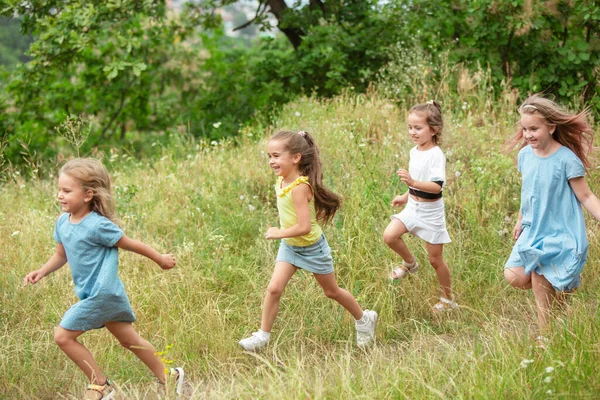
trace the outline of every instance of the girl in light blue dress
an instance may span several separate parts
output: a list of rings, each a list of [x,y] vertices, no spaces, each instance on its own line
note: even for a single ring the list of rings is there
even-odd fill
[[[593,131],[588,123],[586,111],[576,114],[566,112],[554,102],[539,95],[532,95],[519,107],[521,117],[519,128],[508,144],[515,146],[520,145],[521,150],[518,155],[518,169],[522,176],[521,205],[513,236],[516,242],[505,266],[504,275],[508,283],[519,289],[534,289],[540,334],[547,331],[552,307],[555,302],[562,299],[562,295],[575,289],[580,285],[580,275],[587,258],[588,243],[582,206],[600,221],[600,201],[590,190],[585,179],[586,168],[590,166],[587,154],[591,150]]]
[[[172,254],[162,254],[140,241],[128,238],[115,222],[115,208],[112,196],[109,176],[104,166],[97,159],[71,159],[60,171],[58,182],[59,190],[57,198],[64,212],[57,220],[54,235],[57,244],[55,253],[46,264],[39,269],[31,272],[24,278],[24,285],[32,284],[69,263],[76,293],[80,300],[67,311],[55,331],[54,338],[58,346],[86,375],[90,381],[85,394],[85,399],[112,399],[116,394],[110,382],[102,372],[91,354],[76,338],[89,330],[105,327],[115,336],[124,347],[130,350],[148,366],[163,385],[166,379],[164,366],[154,347],[134,330],[132,323],[136,320],[118,273],[118,247],[150,258],[163,269],[171,269],[176,265]],[[180,368],[172,368],[168,371],[176,380],[176,390],[181,393],[184,371]]]

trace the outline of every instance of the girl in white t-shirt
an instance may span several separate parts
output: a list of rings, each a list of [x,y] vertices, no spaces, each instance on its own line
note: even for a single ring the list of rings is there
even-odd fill
[[[442,194],[446,178],[445,171],[446,159],[439,146],[443,123],[440,104],[434,100],[413,106],[410,110],[408,118],[408,132],[416,146],[410,150],[409,170],[399,169],[397,173],[401,180],[409,186],[409,190],[393,199],[392,206],[407,205],[401,213],[392,216],[391,221],[384,232],[384,241],[393,250],[403,258],[402,264],[391,271],[390,279],[397,280],[417,271],[419,265],[415,257],[407,247],[402,237],[406,232],[425,240],[430,263],[436,271],[443,294],[433,307],[433,311],[449,311],[458,307],[452,294],[449,268],[443,258],[443,245],[451,242],[446,227],[444,205]]]

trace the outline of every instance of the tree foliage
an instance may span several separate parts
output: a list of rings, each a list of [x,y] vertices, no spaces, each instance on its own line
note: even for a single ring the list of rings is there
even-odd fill
[[[398,3],[408,10],[406,29],[415,32],[424,45],[440,51],[450,45],[450,56],[453,61],[474,64],[478,62],[491,67],[498,85],[502,82],[520,89],[522,93],[545,91],[569,100],[578,99],[600,106],[600,89],[598,82],[600,71],[600,3],[587,0],[549,0],[543,1],[521,0],[442,0],[434,3],[426,0],[404,0]]]
[[[408,66],[388,67],[402,53],[405,61],[420,59],[437,60],[438,55],[447,52],[451,65],[480,66],[490,69],[496,87],[517,87],[522,95],[543,90],[563,98],[600,106],[598,75],[600,71],[600,6],[589,0],[460,0],[365,0],[309,1],[259,0],[253,16],[244,22],[237,16],[239,27],[254,26],[266,31],[274,22],[280,34],[264,36],[251,42],[224,35],[221,9],[239,4],[239,0],[201,0],[189,2],[179,15],[170,13],[163,2],[147,0],[31,0],[4,0],[0,14],[21,19],[21,31],[34,39],[27,53],[29,61],[2,75],[0,86],[0,127],[9,159],[17,162],[23,149],[39,158],[55,154],[62,149],[55,128],[70,119],[93,122],[94,127],[82,149],[83,154],[95,146],[130,145],[141,149],[175,129],[211,139],[234,135],[245,122],[259,117],[269,117],[282,104],[302,93],[332,96],[348,88],[364,92],[379,76],[410,75],[409,83],[429,72]],[[419,47],[413,57],[410,53],[415,42]]]

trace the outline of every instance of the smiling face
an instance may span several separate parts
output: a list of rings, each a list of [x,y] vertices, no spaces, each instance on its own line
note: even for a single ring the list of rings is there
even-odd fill
[[[90,202],[93,197],[93,193],[91,190],[85,191],[79,182],[68,174],[62,173],[59,177],[58,182],[59,190],[57,198],[61,205],[62,210],[76,217],[84,216],[91,211],[91,204]]]
[[[414,112],[409,114],[408,119],[408,131],[411,138],[419,150],[426,150],[435,146],[434,137],[437,133],[426,123],[426,116],[421,113]]]
[[[521,124],[523,136],[531,147],[535,149],[544,149],[554,141],[552,134],[555,129],[555,125],[550,125],[546,123],[544,119],[535,114],[525,113],[521,115],[520,125]]]
[[[282,176],[284,179],[293,174],[298,175],[298,163],[302,155],[298,154],[292,154],[288,151],[284,142],[280,140],[270,140],[267,146],[267,150],[269,159],[269,165],[273,170],[277,176]]]

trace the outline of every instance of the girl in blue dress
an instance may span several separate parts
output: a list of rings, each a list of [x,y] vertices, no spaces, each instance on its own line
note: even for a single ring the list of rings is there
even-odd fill
[[[156,376],[163,385],[166,379],[164,366],[154,347],[137,333],[132,326],[135,317],[122,283],[118,275],[118,247],[150,258],[163,269],[171,269],[176,265],[172,254],[162,254],[140,241],[128,238],[115,222],[115,207],[111,192],[110,179],[106,169],[97,159],[72,159],[61,168],[58,181],[59,191],[57,197],[64,212],[57,220],[54,235],[57,244],[55,253],[46,264],[39,269],[31,272],[24,278],[24,285],[33,284],[69,263],[76,293],[80,300],[67,311],[55,331],[54,338],[58,346],[86,375],[90,381],[85,394],[85,399],[112,399],[115,395],[114,388],[98,366],[91,353],[76,339],[88,330],[106,327],[124,347],[132,351]],[[184,372],[180,367],[167,371],[176,378],[177,392],[181,392]]]
[[[547,332],[552,305],[557,301],[561,301],[564,294],[577,288],[580,284],[580,275],[587,258],[588,243],[582,206],[600,221],[600,201],[591,191],[585,179],[586,168],[591,166],[587,155],[592,148],[593,131],[588,123],[586,111],[576,114],[568,113],[554,102],[539,95],[532,95],[520,107],[520,127],[508,143],[513,147],[519,145],[518,169],[522,176],[521,205],[513,235],[516,242],[504,269],[505,280],[518,289],[534,289],[540,333]]]

